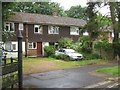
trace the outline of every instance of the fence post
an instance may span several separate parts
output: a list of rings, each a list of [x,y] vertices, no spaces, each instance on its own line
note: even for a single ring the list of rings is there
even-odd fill
[[[19,31],[17,39],[18,37],[18,84],[19,90],[22,90],[23,82],[23,78],[22,65],[22,39],[23,37],[20,29]]]
[[[4,57],[4,65],[6,65],[7,64],[6,59],[6,54]]]
[[[11,59],[11,65],[13,62],[13,58],[11,56],[10,61]]]

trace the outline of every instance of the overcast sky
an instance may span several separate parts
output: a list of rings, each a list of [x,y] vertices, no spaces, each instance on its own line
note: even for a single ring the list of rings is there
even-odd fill
[[[87,0],[53,0],[51,1],[60,3],[60,7],[61,6],[66,10],[70,9],[71,6],[82,5],[80,6],[85,7],[87,2]]]
[[[88,0],[50,0],[54,2],[60,3],[60,7],[61,6],[66,10],[70,9],[71,6],[81,5],[83,7],[88,6],[86,4]],[[109,12],[109,7],[106,7],[99,9],[102,14],[104,15]]]

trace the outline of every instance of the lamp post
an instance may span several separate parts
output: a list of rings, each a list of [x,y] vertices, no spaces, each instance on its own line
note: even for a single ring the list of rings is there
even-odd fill
[[[21,30],[19,30],[18,35],[17,39],[18,37],[18,84],[19,90],[22,90],[23,82],[23,78],[22,65],[22,40],[23,36],[22,35]]]

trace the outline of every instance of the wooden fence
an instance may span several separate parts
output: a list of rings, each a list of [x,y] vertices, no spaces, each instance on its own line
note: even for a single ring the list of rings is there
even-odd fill
[[[18,82],[18,61],[16,59],[10,58],[11,59],[6,59],[6,56],[4,56],[4,58],[2,60],[2,89],[11,88],[11,89],[17,86]]]

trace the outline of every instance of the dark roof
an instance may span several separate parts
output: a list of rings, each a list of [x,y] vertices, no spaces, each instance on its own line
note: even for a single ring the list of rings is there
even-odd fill
[[[15,22],[28,23],[44,24],[58,25],[60,25],[64,26],[62,25],[67,26],[79,26],[80,27],[85,25],[86,23],[86,21],[81,19],[72,18],[66,17],[52,16],[48,15],[36,14],[30,13],[16,12],[10,19],[11,22]]]

